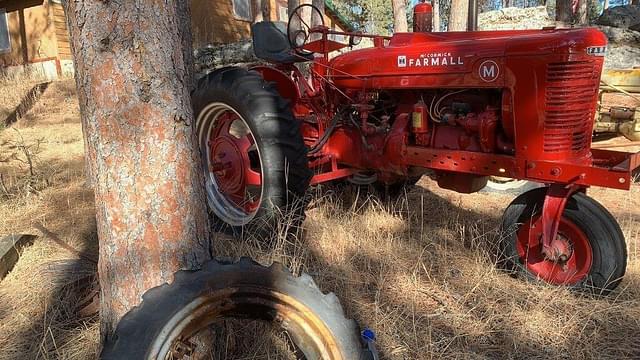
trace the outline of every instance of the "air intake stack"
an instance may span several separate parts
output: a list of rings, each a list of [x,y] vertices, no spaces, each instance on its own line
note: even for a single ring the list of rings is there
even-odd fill
[[[430,1],[426,1],[422,0],[421,2],[417,4],[414,8],[413,27],[413,32],[432,32],[433,7]]]

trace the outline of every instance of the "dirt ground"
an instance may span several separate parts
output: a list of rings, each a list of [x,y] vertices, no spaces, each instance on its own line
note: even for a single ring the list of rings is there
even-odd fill
[[[336,292],[349,316],[377,332],[379,349],[384,359],[488,359],[501,358],[524,359],[569,358],[615,359],[640,358],[640,185],[635,184],[630,192],[600,189],[590,190],[590,194],[605,205],[620,222],[627,240],[629,258],[627,274],[617,291],[605,298],[576,294],[565,289],[523,282],[497,270],[492,260],[500,217],[513,195],[489,193],[463,195],[439,189],[432,180],[423,179],[395,204],[361,198],[354,201],[324,193],[319,195],[305,222],[305,235],[296,241],[282,241],[269,249],[216,234],[213,242],[219,256],[249,255],[266,264],[279,260],[297,272],[309,272],[325,292]],[[82,135],[73,81],[53,82],[25,117],[15,125],[0,131],[0,236],[15,233],[38,233],[33,226],[37,221],[83,253],[97,254],[92,191],[85,186]],[[95,359],[98,347],[97,316],[80,317],[77,306],[86,294],[86,275],[94,272],[94,266],[41,237],[24,250],[16,267],[0,284],[0,360],[35,359]],[[20,99],[28,90],[0,83],[0,100]],[[249,358],[269,358],[266,349]],[[33,161],[33,175],[29,172],[28,157]]]

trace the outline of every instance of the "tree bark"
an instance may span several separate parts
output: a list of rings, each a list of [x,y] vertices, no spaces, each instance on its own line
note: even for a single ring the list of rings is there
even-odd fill
[[[264,21],[263,5],[263,1],[261,0],[252,0],[253,16],[252,24],[253,22],[253,24]]]
[[[467,29],[468,21],[468,14],[469,0],[452,0],[450,14],[448,31],[464,31]]]
[[[603,10],[605,10],[609,8],[609,0],[604,0],[603,6]]]
[[[288,8],[288,13],[290,17],[297,6],[298,7],[300,5],[300,1],[298,0],[289,0],[287,4]]]
[[[316,7],[320,12],[320,16],[315,12],[314,12],[312,20],[312,26],[317,26],[322,25],[323,21],[322,17],[321,16],[323,16],[325,12],[325,8],[324,5],[325,1],[323,0],[312,0],[312,5]]]
[[[433,15],[433,21],[432,26],[433,24],[433,31],[437,32],[440,31],[440,24],[441,20],[440,11],[440,0],[434,0],[432,1]]]
[[[210,257],[209,228],[200,162],[195,137],[189,92],[192,86],[192,67],[189,1],[161,2],[149,0],[127,1],[97,1],[67,0],[65,4],[73,51],[84,135],[94,181],[97,227],[99,242],[99,277],[101,288],[101,333],[104,338],[110,336],[122,316],[141,301],[141,295],[148,289],[170,281],[175,270],[196,268]]]
[[[392,0],[393,13],[394,23],[394,32],[408,32],[408,27],[406,9],[406,4],[405,0]]]
[[[556,22],[560,24],[565,26],[571,24],[573,20],[572,0],[556,0]]]
[[[576,14],[576,18],[577,24],[585,26],[586,25],[588,25],[588,5],[589,1],[587,0],[579,0],[579,1]]]

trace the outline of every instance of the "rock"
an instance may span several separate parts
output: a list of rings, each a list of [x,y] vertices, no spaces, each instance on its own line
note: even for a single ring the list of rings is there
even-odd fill
[[[626,5],[624,6],[620,6],[612,7],[604,11],[602,15],[596,20],[596,24],[626,29],[638,26],[640,23],[640,5]]]
[[[549,15],[545,6],[533,7],[523,8],[513,7],[492,11],[486,12],[479,14],[478,25],[479,30],[499,30],[522,29],[540,29],[544,27],[554,26],[556,21]]]
[[[256,63],[261,61],[255,56],[250,39],[238,42],[214,46],[212,45],[198,49],[194,51],[195,62],[197,71],[202,71],[228,65],[239,64]]]
[[[640,32],[635,31],[631,30],[607,26],[597,26],[607,37],[610,44],[612,43],[620,45],[623,44],[638,46],[640,46]]]
[[[597,26],[607,37],[609,41],[604,67],[607,69],[626,69],[640,66],[640,32],[631,30],[607,26]]]
[[[597,23],[624,25],[626,27],[603,25],[598,25],[599,29],[606,35],[609,41],[608,51],[605,60],[605,69],[620,69],[631,68],[640,66],[640,32],[634,31],[639,25],[634,23],[640,16],[639,6],[621,6],[608,9]],[[550,26],[555,26],[555,22],[544,6],[527,8],[508,8],[483,13],[479,15],[479,29],[484,30],[531,29],[539,29]]]

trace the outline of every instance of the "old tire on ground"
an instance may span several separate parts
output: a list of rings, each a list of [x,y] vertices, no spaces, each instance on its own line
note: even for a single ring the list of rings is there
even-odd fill
[[[626,271],[627,252],[624,237],[617,221],[603,206],[583,193],[575,193],[568,200],[557,233],[571,245],[572,253],[568,260],[562,265],[544,258],[541,252],[540,236],[541,232],[540,214],[547,188],[538,188],[527,192],[515,198],[504,213],[501,234],[499,262],[506,268],[529,279],[537,279],[556,285],[564,285],[579,290],[586,290],[603,294],[610,292],[618,285]]]
[[[176,273],[174,282],[154,288],[144,294],[142,304],[125,315],[118,325],[113,338],[107,341],[101,355],[104,360],[120,360],[165,359],[176,339],[186,340],[197,331],[222,318],[258,319],[268,321],[277,321],[280,326],[289,333],[293,341],[307,359],[324,359],[359,360],[370,359],[370,353],[361,342],[357,325],[354,320],[346,319],[338,299],[333,293],[323,294],[309,275],[294,276],[283,266],[275,263],[269,267],[261,266],[247,257],[237,262],[210,261],[197,271],[181,271]],[[197,320],[197,330],[189,318]]]
[[[297,228],[304,216],[304,198],[311,176],[307,161],[307,151],[300,133],[299,123],[294,117],[286,101],[280,97],[272,83],[265,82],[258,73],[235,67],[230,67],[215,71],[199,80],[197,87],[192,94],[193,107],[206,182],[206,187],[209,206],[216,218],[233,229],[236,235],[247,234],[263,237],[268,237],[284,228],[290,231]]]

